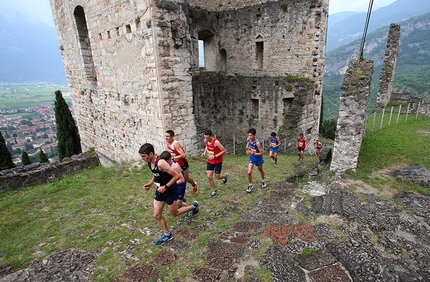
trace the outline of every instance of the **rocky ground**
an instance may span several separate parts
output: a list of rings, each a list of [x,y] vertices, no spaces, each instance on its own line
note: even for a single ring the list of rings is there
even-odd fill
[[[268,197],[259,200],[248,210],[242,214],[242,221],[234,225],[226,232],[221,233],[218,238],[213,238],[206,246],[202,246],[206,251],[206,267],[191,270],[193,277],[189,277],[187,281],[370,281],[430,281],[430,197],[408,192],[400,193],[384,198],[379,197],[363,183],[354,182],[354,186],[363,186],[354,193],[348,188],[352,182],[346,175],[335,175],[327,186],[315,181],[307,183],[304,188],[307,193],[316,196],[311,199],[311,206],[305,204],[304,198],[295,193],[298,186],[292,182],[279,182],[272,186]],[[11,270],[4,267],[0,271],[0,282],[13,281],[89,281],[93,270],[98,253],[90,253],[80,250],[68,249],[47,257],[43,260],[32,262],[29,268],[8,274]],[[161,278],[160,266],[171,265],[181,253],[190,247],[189,242],[199,237],[196,229],[192,230],[185,226],[175,231],[175,239],[166,243],[152,262],[130,266],[117,281],[181,281],[174,278]],[[262,243],[262,238],[272,238],[272,243],[258,261],[252,256],[253,250],[259,249]],[[236,202],[224,202],[226,212],[219,217],[227,217],[239,210]],[[258,267],[269,269],[271,277],[261,280],[255,272]],[[395,171],[394,176],[404,179],[411,172]],[[296,221],[300,217],[314,219],[309,223]],[[424,173],[424,181],[430,175],[427,169]],[[300,175],[300,167],[296,173]],[[418,167],[419,174],[422,168]]]

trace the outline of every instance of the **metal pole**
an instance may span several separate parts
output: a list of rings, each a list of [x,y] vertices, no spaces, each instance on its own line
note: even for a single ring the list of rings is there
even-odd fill
[[[372,124],[372,134],[374,131],[374,129],[376,117],[376,110],[374,113],[374,118]]]

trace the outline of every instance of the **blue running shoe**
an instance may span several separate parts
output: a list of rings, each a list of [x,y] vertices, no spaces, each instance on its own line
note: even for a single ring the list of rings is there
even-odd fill
[[[167,241],[169,241],[173,239],[173,236],[171,232],[170,235],[167,235],[163,234],[163,236],[154,244],[159,245],[160,245]]]
[[[213,197],[217,195],[217,190],[215,190],[211,192],[210,197]]]
[[[193,212],[193,214],[197,214],[199,211],[198,207],[199,203],[196,201],[194,201],[192,206],[193,206],[192,214]]]

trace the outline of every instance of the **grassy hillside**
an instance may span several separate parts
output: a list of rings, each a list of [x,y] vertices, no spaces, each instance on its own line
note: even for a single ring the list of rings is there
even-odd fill
[[[53,183],[36,187],[31,187],[0,195],[0,249],[5,255],[1,263],[11,265],[17,270],[27,267],[30,261],[41,258],[69,247],[73,247],[90,251],[97,250],[101,252],[93,277],[93,281],[111,281],[117,278],[131,265],[150,262],[164,248],[153,245],[162,233],[152,216],[153,189],[146,191],[141,187],[152,178],[149,169],[138,162],[110,168],[100,167],[58,180]],[[246,170],[248,157],[244,155],[229,155],[225,158],[223,171],[229,173],[229,180],[226,186],[217,181],[220,192],[214,199],[209,197],[210,190],[205,174],[205,158],[190,157],[191,176],[199,183],[199,192],[193,196],[188,188],[187,195],[188,203],[198,199],[201,207],[199,214],[190,220],[182,216],[173,219],[165,209],[164,214],[170,228],[175,231],[182,228],[198,234],[198,239],[188,242],[191,247],[178,254],[174,264],[162,267],[162,277],[178,277],[181,281],[192,276],[192,269],[197,269],[205,265],[205,247],[209,241],[240,220],[239,216],[256,201],[268,195],[272,186],[293,173],[293,169],[298,163],[296,154],[281,154],[277,165],[273,164],[266,154],[264,167],[269,186],[265,189],[259,188],[260,176],[254,168],[254,189],[251,194],[246,194],[247,181]],[[430,169],[430,148],[429,119],[423,117],[416,120],[414,116],[405,122],[369,132],[363,143],[358,170],[353,176],[381,189],[389,189],[395,192],[404,189],[430,194],[428,190],[410,184],[400,184],[390,178],[380,176],[378,172],[389,168],[412,163],[424,165]],[[258,249],[253,251],[253,256],[258,260],[271,243],[269,239],[258,237],[263,243]],[[316,163],[315,155],[305,155],[305,164]],[[310,207],[310,196],[299,190],[297,195],[306,197],[306,204]],[[258,274],[260,279],[264,278],[265,273],[263,269]],[[298,222],[312,219],[298,218]],[[321,181],[328,180],[329,172]],[[225,208],[234,206],[233,212]]]

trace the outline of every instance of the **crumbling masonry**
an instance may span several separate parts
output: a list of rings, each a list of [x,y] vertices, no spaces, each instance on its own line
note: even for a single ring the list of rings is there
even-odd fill
[[[305,133],[309,140],[318,136],[328,11],[328,0],[294,0],[268,1],[246,0],[233,1],[213,0],[87,0],[51,0],[51,5],[82,144],[83,149],[94,147],[104,165],[137,159],[139,146],[146,141],[154,144],[158,153],[165,149],[164,131],[173,129],[189,155],[200,154],[203,146],[201,130],[208,127],[219,137],[230,152],[234,140],[245,141],[249,127],[257,128],[258,137],[265,138],[274,130],[287,140],[287,146],[292,148],[299,132]],[[199,57],[204,57],[204,66],[199,61]],[[199,41],[203,43],[204,49],[199,48]]]
[[[393,85],[395,76],[397,60],[398,56],[398,50],[400,38],[400,25],[391,24],[388,36],[387,43],[386,52],[384,57],[384,61],[380,76],[376,106],[376,108],[383,108],[387,106],[391,99]]]

